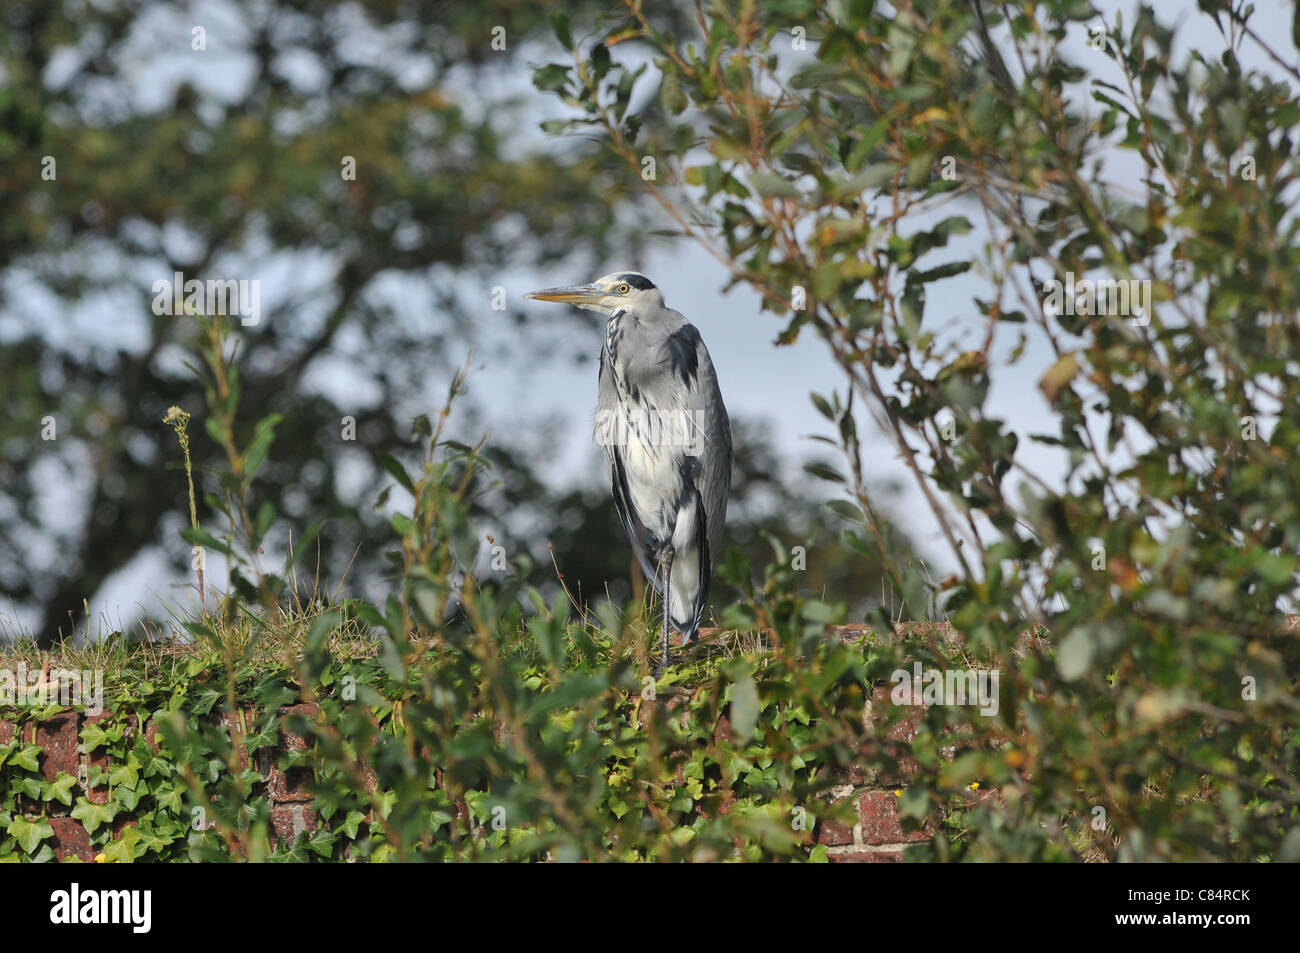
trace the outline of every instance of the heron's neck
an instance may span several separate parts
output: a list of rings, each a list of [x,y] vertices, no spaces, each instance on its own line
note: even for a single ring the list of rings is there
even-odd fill
[[[618,353],[624,333],[623,321],[627,313],[624,309],[620,309],[609,316],[606,327],[605,349],[611,363],[617,365]]]

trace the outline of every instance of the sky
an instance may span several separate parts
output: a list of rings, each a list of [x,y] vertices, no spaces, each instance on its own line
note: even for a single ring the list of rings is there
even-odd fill
[[[532,322],[560,322],[572,340],[577,324],[554,305],[522,301],[522,294],[535,288],[589,280],[599,274],[633,268],[646,272],[662,290],[669,306],[681,311],[698,327],[714,361],[724,398],[733,417],[759,418],[769,423],[775,444],[795,474],[801,460],[826,449],[809,441],[809,435],[828,431],[826,421],[814,410],[808,395],[844,385],[823,344],[808,330],[790,347],[773,345],[783,323],[779,316],[760,312],[756,294],[742,286],[723,293],[729,277],[721,265],[687,241],[669,246],[659,241],[647,244],[635,261],[609,261],[590,274],[557,270],[545,275],[504,266],[499,282],[506,287],[511,307],[522,309]],[[553,484],[604,482],[601,455],[590,439],[600,338],[593,328],[583,357],[566,347],[529,361],[505,360],[517,332],[512,322],[485,306],[474,318],[473,340],[465,340],[456,361],[476,355],[472,389],[488,430],[509,440],[541,429],[544,422],[558,423],[559,443],[544,474]],[[993,375],[987,412],[1004,419],[1022,436],[1020,454],[1030,468],[1054,482],[1064,471],[1064,462],[1050,450],[1023,439],[1026,433],[1054,430],[1055,424],[1037,384],[1053,358],[1040,338],[1018,364]],[[950,567],[934,521],[890,441],[860,419],[868,481],[880,484],[900,482],[906,487],[889,515],[911,534],[938,574]],[[177,601],[189,580],[177,578],[160,553],[151,551],[112,578],[94,600],[93,613],[113,628],[137,615],[137,608]],[[210,29],[215,57],[202,75],[190,75],[177,63],[174,76],[158,76],[155,63],[140,72],[140,95],[168,102],[172,83],[181,78],[217,86],[246,82],[245,65],[236,57],[221,58],[219,29]],[[926,318],[959,334],[974,327],[972,297],[984,287],[977,276],[966,275],[931,286]],[[1162,2],[1155,6],[1160,20],[1178,26],[1179,51],[1222,46],[1212,20],[1198,12],[1194,0]],[[517,72],[470,88],[447,87],[467,103],[492,101],[500,92],[534,95],[526,73]],[[1253,22],[1263,36],[1290,35],[1290,4],[1259,0]],[[1078,24],[1067,48],[1079,64],[1100,63],[1086,44],[1086,25]],[[560,105],[537,93],[537,122],[562,115]],[[1246,65],[1273,70],[1273,66],[1247,43],[1242,52]],[[1097,3],[1109,19],[1118,10],[1131,22],[1134,3]],[[984,237],[977,231],[953,247],[950,257],[978,248]],[[525,51],[525,57],[540,63],[556,56],[557,50],[543,46]],[[321,387],[348,386],[334,369],[317,374]],[[1111,172],[1119,188],[1132,173],[1121,161]],[[368,43],[381,53],[360,27],[352,41],[365,53]],[[828,485],[802,478],[811,492],[832,495]],[[253,260],[232,273],[261,278]],[[100,321],[102,301],[85,316],[88,323]],[[1012,341],[1000,337],[994,353],[1005,355]],[[154,32],[174,29],[163,17]],[[641,83],[652,92],[655,81],[650,76]],[[412,77],[418,77],[420,64],[412,63]]]

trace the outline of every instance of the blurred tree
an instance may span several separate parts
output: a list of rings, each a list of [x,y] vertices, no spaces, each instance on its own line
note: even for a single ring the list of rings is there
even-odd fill
[[[38,640],[46,646],[68,635],[105,580],[146,551],[161,546],[179,570],[190,557],[177,532],[188,520],[170,432],[158,422],[172,403],[198,410],[184,356],[200,331],[191,319],[152,314],[156,282],[181,271],[187,279],[261,278],[261,321],[239,331],[242,447],[259,416],[279,412],[286,418],[254,487],[254,507],[269,502],[279,516],[266,548],[281,551],[318,518],[331,520],[318,540],[322,576],[372,577],[387,534],[368,505],[387,478],[372,457],[408,446],[409,420],[428,408],[474,335],[474,315],[522,325],[523,315],[489,310],[503,267],[537,266],[571,256],[593,264],[626,247],[637,207],[608,201],[620,182],[603,150],[581,145],[559,149],[536,129],[527,47],[530,35],[550,36],[549,3],[394,3],[376,0],[319,10],[295,0],[207,5],[197,14],[183,4],[100,5],[32,0],[5,3],[0,21],[0,382],[0,591],[7,604],[40,617]],[[546,490],[529,475],[529,461],[506,446],[516,480],[559,507],[530,528],[531,541],[550,537],[588,589],[626,554],[603,492]],[[221,451],[199,431],[193,444],[201,491],[215,491]],[[575,17],[597,18],[600,4],[564,4]],[[678,15],[671,6],[655,17],[666,28]],[[344,436],[345,418],[356,421],[353,442]],[[602,526],[597,538],[571,527]]]

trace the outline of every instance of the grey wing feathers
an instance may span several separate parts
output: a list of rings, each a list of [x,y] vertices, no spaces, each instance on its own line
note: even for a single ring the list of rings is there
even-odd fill
[[[699,529],[700,571],[699,589],[690,629],[690,635],[697,628],[706,607],[715,559],[721,555],[731,477],[732,437],[730,423],[707,349],[696,333],[697,356],[694,388],[708,397],[696,398],[697,405],[703,407],[702,422],[704,445],[693,474],[701,516]]]
[[[658,564],[663,548],[673,541],[675,521],[684,510],[692,510],[696,517],[689,538],[678,537],[678,546],[688,546],[698,554],[698,579],[683,588],[674,558],[673,587],[678,599],[687,598],[687,604],[677,604],[672,624],[689,637],[693,635],[705,609],[714,561],[721,552],[731,475],[732,433],[711,360],[697,330],[687,322],[649,348],[633,338],[633,328],[620,347],[620,355],[645,353],[645,361],[634,365],[635,377],[617,383],[606,352],[602,350],[598,410],[602,415],[617,413],[624,402],[637,402],[661,411],[685,412],[691,428],[690,444],[662,448],[665,456],[655,453],[657,476],[641,469],[634,473],[628,467],[647,465],[645,453],[630,459],[617,444],[606,443],[615,504],[645,576],[662,598],[664,586]],[[672,485],[677,490],[666,509],[656,506],[642,513],[640,509],[649,506],[645,480],[651,479],[657,491]]]

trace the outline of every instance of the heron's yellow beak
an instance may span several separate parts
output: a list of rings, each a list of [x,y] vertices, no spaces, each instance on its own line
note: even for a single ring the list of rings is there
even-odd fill
[[[589,303],[599,300],[609,293],[598,285],[586,284],[556,288],[545,289],[522,295],[525,299],[578,304]]]

